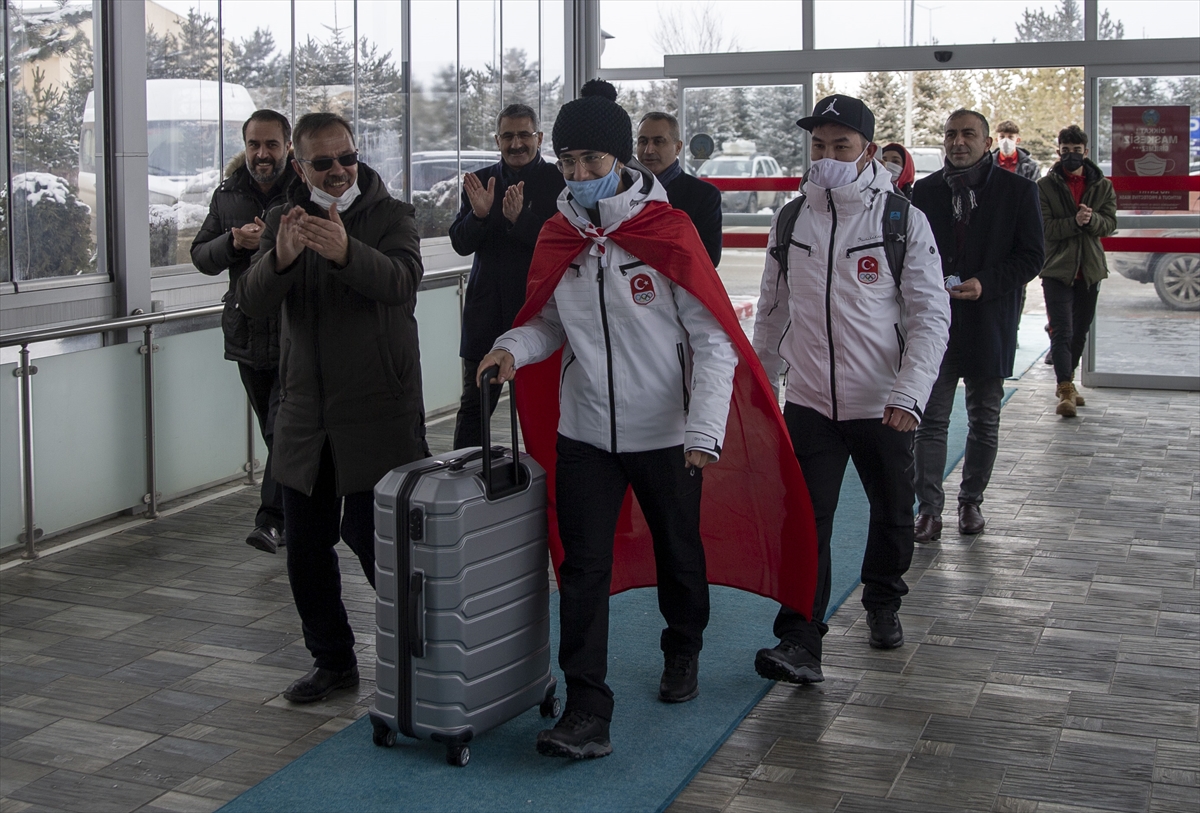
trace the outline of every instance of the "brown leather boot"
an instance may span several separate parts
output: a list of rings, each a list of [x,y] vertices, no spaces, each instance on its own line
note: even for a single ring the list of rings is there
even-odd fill
[[[1075,401],[1073,395],[1074,388],[1072,382],[1062,382],[1057,385],[1056,394],[1058,401],[1055,412],[1062,417],[1076,417],[1077,414]]]
[[[1076,406],[1085,406],[1085,400],[1083,395],[1077,390],[1072,381],[1070,384],[1072,397]]]

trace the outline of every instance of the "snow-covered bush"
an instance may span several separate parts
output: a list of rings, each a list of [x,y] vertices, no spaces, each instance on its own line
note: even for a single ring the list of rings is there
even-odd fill
[[[0,186],[0,222],[10,214],[14,280],[23,280],[74,275],[95,271],[95,257],[90,222],[90,208],[78,200],[66,179],[47,173],[28,172],[14,175],[11,182],[12,196],[10,213],[7,195]],[[4,229],[0,229],[0,238],[6,242],[9,236]],[[7,251],[7,245],[0,245],[0,249]]]

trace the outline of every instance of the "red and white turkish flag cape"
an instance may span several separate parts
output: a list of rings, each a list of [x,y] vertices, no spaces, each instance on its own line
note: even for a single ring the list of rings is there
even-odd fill
[[[739,354],[725,438],[719,462],[705,468],[700,527],[705,547],[709,582],[745,590],[776,600],[809,617],[813,604],[817,573],[816,532],[810,498],[773,390],[733,311],[728,296],[688,216],[662,202],[652,202],[612,233],[597,232],[688,291],[704,304],[732,340]],[[560,350],[548,359],[518,370],[516,396],[526,449],[547,471],[550,549],[556,573],[563,557],[556,517],[555,478]],[[526,302],[513,324],[519,327],[538,313],[549,299],[566,269],[590,243],[559,212],[544,225],[539,237],[528,278]],[[631,489],[625,499],[615,537],[612,593],[657,584],[651,534]]]

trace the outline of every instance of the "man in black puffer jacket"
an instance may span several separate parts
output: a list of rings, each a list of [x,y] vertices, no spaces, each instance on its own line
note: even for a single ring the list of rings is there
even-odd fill
[[[280,406],[276,422],[275,475],[283,487],[289,582],[314,668],[283,692],[285,699],[301,703],[319,700],[338,689],[356,686],[359,680],[353,634],[342,600],[336,546],[340,537],[356,555],[370,584],[375,585],[374,486],[391,469],[427,456],[415,304],[423,273],[414,207],[391,197],[378,173],[359,161],[349,123],[333,113],[308,113],[296,124],[294,169],[304,174],[287,189],[287,203],[268,212],[255,261],[238,283],[238,302],[252,318],[281,314]]]
[[[283,543],[283,517],[282,492],[273,475],[272,454],[275,415],[279,404],[279,335],[277,318],[273,315],[263,319],[251,319],[240,310],[236,297],[237,282],[249,266],[257,248],[266,211],[284,200],[284,192],[295,177],[287,159],[291,144],[291,127],[286,116],[265,108],[252,114],[242,127],[245,150],[228,163],[225,179],[212,195],[209,213],[190,249],[193,263],[203,274],[216,275],[229,269],[229,289],[223,298],[225,308],[222,318],[226,358],[238,363],[240,376],[258,422],[268,453],[262,477],[259,511],[246,543],[271,554]]]
[[[494,165],[463,176],[462,206],[449,231],[451,243],[458,255],[474,255],[463,308],[460,356],[463,360],[463,388],[453,439],[454,449],[481,445],[480,393],[475,381],[479,361],[490,351],[495,339],[510,328],[525,299],[526,280],[538,235],[544,223],[557,211],[557,197],[564,187],[563,175],[540,155],[543,134],[539,131],[537,113],[525,104],[511,104],[499,113],[495,138],[502,159]],[[500,386],[488,385],[492,409],[500,397]]]

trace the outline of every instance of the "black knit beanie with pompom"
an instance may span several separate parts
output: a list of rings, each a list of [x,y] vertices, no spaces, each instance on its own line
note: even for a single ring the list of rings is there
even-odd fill
[[[591,80],[582,87],[579,98],[564,105],[559,111],[552,130],[552,143],[556,156],[570,150],[593,150],[614,155],[623,165],[631,161],[633,141],[631,120],[627,112],[616,103],[617,91],[613,85],[604,80]]]

